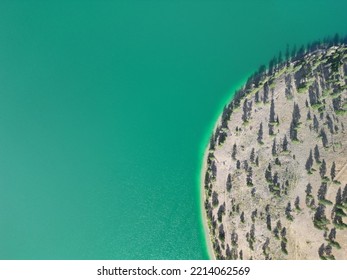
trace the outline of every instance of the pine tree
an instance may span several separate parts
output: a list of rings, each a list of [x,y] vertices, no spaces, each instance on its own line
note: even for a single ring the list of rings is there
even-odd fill
[[[286,240],[286,227],[283,227],[281,231],[281,238]]]
[[[347,204],[347,184],[346,184],[343,191],[342,196],[342,202],[346,204]]]
[[[282,147],[283,151],[288,151],[288,142],[287,137],[285,134],[283,141]]]
[[[330,232],[328,237],[330,241],[335,241],[336,237],[336,228],[332,228]]]
[[[271,230],[271,218],[270,214],[267,214],[266,221],[267,226],[268,230],[272,231]]]
[[[313,164],[312,150],[311,148],[310,153],[308,159],[307,159],[305,167],[308,173],[311,173],[311,171]]]
[[[238,235],[235,231],[234,229],[231,234],[231,243],[233,247],[236,247],[238,242]]]
[[[288,254],[286,246],[287,246],[287,243],[283,241],[281,241],[281,249],[284,254]]]
[[[258,90],[255,94],[255,102],[258,103],[259,103],[259,92]]]
[[[290,139],[293,141],[298,141],[297,135],[297,131],[295,125],[295,121],[294,123],[293,119],[290,125],[290,131],[289,136],[290,134]]]
[[[309,182],[306,186],[306,191],[305,189],[306,195],[311,195],[312,191],[312,186]]]
[[[217,213],[217,220],[220,222],[222,222],[222,218],[225,213],[225,203],[224,203],[221,205],[220,206]]]
[[[325,206],[323,204],[319,204],[314,215],[314,224],[317,228],[321,229],[325,229],[326,227],[327,219],[325,215]]]
[[[305,202],[308,207],[310,204],[310,202],[312,198],[312,187],[310,183],[309,182],[306,186],[306,191],[305,189],[306,197]]]
[[[291,204],[289,201],[286,207],[285,212],[287,219],[292,220],[293,220],[293,216],[291,214],[292,211]]]
[[[275,121],[275,107],[274,100],[273,98],[271,99],[270,112],[269,121],[270,123],[274,123]]]
[[[323,182],[320,187],[318,191],[317,197],[319,201],[323,201],[326,200],[325,195],[326,197],[327,191],[327,184],[324,182]]]
[[[272,181],[272,175],[271,166],[269,163],[268,167],[265,172],[265,178],[267,182],[271,183]]]
[[[330,173],[331,177],[331,180],[334,181],[336,174],[336,169],[335,160],[332,165]]]
[[[318,250],[318,254],[321,259],[325,259],[324,255],[325,253],[325,245],[323,244],[322,243]]]
[[[327,114],[326,119],[327,120],[326,123],[328,126],[330,132],[332,135],[335,131],[334,130],[334,126],[333,121],[330,116],[331,115]]]
[[[237,151],[237,147],[236,143],[234,143],[232,153],[232,159],[235,160],[236,160]]]
[[[259,166],[259,157],[257,155],[255,162],[256,166]]]
[[[297,210],[300,210],[300,199],[298,195],[295,200],[294,205]]]
[[[263,127],[262,123],[260,123],[260,127],[259,128],[257,140],[259,144],[263,144],[262,139],[263,141]]]
[[[242,118],[243,122],[248,122],[248,117],[249,115],[248,110],[249,110],[248,106],[248,102],[247,98],[246,98],[243,105],[243,111]]]
[[[253,223],[250,230],[250,234],[249,235],[251,240],[254,241],[255,239],[255,226]]]
[[[218,230],[219,232],[219,239],[223,241],[225,240],[225,233],[223,223],[221,223]]]
[[[341,206],[342,204],[342,199],[341,188],[339,188],[336,195],[335,202],[335,206]]]
[[[320,175],[322,179],[325,177],[326,173],[326,163],[324,159],[323,159],[321,164],[319,172],[320,172]]]
[[[322,139],[322,144],[324,148],[327,148],[328,146],[328,141],[327,136],[324,129],[322,128],[320,132],[320,136]]]
[[[270,136],[274,135],[274,125],[269,123],[268,127],[269,129],[269,134]]]
[[[294,124],[296,128],[299,123],[299,121],[301,117],[300,110],[298,104],[294,103],[294,106],[292,115],[292,119],[294,123]]]
[[[212,204],[213,206],[217,206],[219,204],[218,195],[215,190],[212,194]]]
[[[255,157],[255,150],[256,149],[252,148],[250,156],[250,160],[253,164],[254,163]]]
[[[226,184],[226,188],[229,193],[232,188],[231,174],[228,174]]]
[[[315,131],[318,133],[319,127],[319,122],[316,116],[317,115],[314,115],[313,122],[313,126]]]
[[[276,138],[274,138],[272,148],[272,155],[275,156],[276,156],[277,153],[277,149]]]
[[[212,135],[210,139],[210,148],[208,149],[213,150],[215,149],[215,142],[214,135]]]
[[[314,149],[314,156],[316,163],[321,163],[320,159],[320,155],[318,145],[316,145]]]
[[[249,167],[248,169],[246,181],[247,182],[247,186],[253,186],[252,177],[253,173],[252,172],[252,167]]]
[[[242,224],[243,223],[245,222],[245,218],[243,210],[240,216],[240,220]]]

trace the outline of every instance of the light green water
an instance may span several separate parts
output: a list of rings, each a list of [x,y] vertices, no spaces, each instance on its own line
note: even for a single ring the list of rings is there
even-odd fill
[[[213,126],[223,106],[231,97],[231,93],[249,74],[268,61],[288,44],[298,45],[330,35],[347,32],[347,1],[264,1],[258,0],[226,1],[110,1],[0,1],[0,259],[207,259],[207,253],[200,215],[199,180],[202,156]]]

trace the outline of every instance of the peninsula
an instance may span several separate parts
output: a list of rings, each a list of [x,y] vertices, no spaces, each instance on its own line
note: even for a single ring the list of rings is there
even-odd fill
[[[334,44],[326,44],[316,43],[306,50],[302,49],[291,55],[287,53],[283,61],[281,56],[273,60],[268,67],[261,67],[234,96],[233,100],[225,107],[218,121],[205,154],[202,173],[203,209],[209,239],[215,259],[347,259],[347,45],[342,43]]]

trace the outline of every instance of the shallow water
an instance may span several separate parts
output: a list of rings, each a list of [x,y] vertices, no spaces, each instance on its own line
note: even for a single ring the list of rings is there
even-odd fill
[[[14,1],[0,2],[0,259],[204,259],[208,257],[201,222],[199,200],[199,179],[202,156],[213,126],[224,104],[231,98],[233,90],[241,84],[249,74],[268,61],[288,44],[298,45],[330,35],[347,32],[346,1],[294,1],[135,1],[59,1],[55,3]]]

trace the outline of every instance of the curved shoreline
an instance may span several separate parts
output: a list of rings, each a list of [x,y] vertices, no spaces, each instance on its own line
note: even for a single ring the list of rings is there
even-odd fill
[[[204,183],[204,179],[205,173],[207,169],[207,155],[208,157],[210,143],[209,140],[211,136],[216,130],[221,120],[221,117],[225,106],[226,106],[232,102],[235,96],[236,91],[243,87],[241,86],[247,82],[247,78],[245,78],[239,82],[237,86],[231,88],[230,91],[231,93],[222,104],[223,105],[217,116],[212,129],[209,133],[209,137],[207,137],[207,142],[203,150],[203,156],[202,161],[203,159],[202,165],[200,169],[199,184],[200,206],[201,215],[205,240],[205,245],[206,243],[208,255],[210,260],[216,260],[216,256],[215,256],[212,243],[211,238],[210,230],[208,226],[208,219],[206,211],[204,207],[204,202],[206,198],[205,194]],[[246,76],[246,77],[250,77],[250,74]]]
[[[211,237],[207,221],[208,221],[208,219],[204,206],[204,200],[206,199],[205,195],[205,191],[203,187],[204,174],[206,170],[207,166],[206,162],[209,149],[209,144],[207,144],[205,150],[204,148],[203,162],[200,174],[199,189],[200,187],[200,207],[201,215],[203,226],[205,241],[207,248],[208,255],[210,260],[216,260],[211,240]]]

